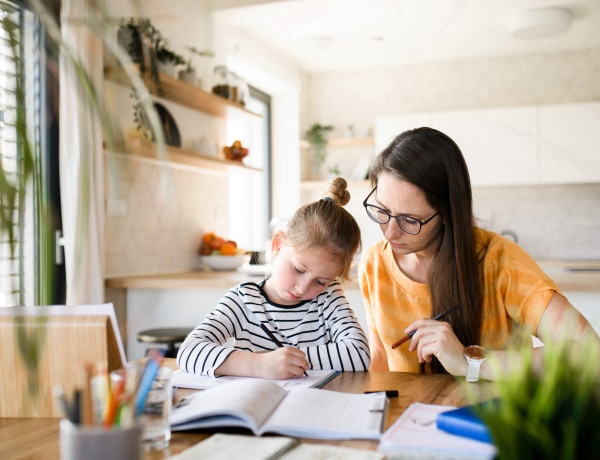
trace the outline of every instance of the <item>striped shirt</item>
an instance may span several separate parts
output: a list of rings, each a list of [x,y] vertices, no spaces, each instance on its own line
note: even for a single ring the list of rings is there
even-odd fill
[[[177,363],[180,368],[191,373],[214,376],[216,370],[235,349],[257,352],[273,350],[277,348],[261,328],[261,324],[266,325],[284,346],[296,347],[305,352],[311,369],[329,369],[341,371],[367,371],[370,363],[370,353],[367,338],[347,300],[339,283],[334,283],[314,299],[290,306],[276,304],[270,301],[262,288],[264,281],[259,284],[249,282],[237,285],[224,296],[216,307],[188,336],[178,350]],[[231,338],[235,339],[233,348],[223,345]]]
[[[557,286],[542,270],[538,265],[520,246],[497,234],[478,228],[479,241],[491,238],[483,259],[484,278],[483,295],[483,314],[481,332],[481,345],[493,349],[505,348],[517,330],[523,327],[534,333],[553,293],[560,292]],[[405,335],[405,328],[418,318],[430,318],[432,311],[430,294],[428,285],[413,281],[402,272],[396,262],[390,245],[385,240],[374,244],[364,251],[359,266],[358,278],[365,305],[369,333],[378,335],[387,353],[388,366],[390,371],[420,372],[417,353],[408,351],[408,343],[392,350],[390,345]]]

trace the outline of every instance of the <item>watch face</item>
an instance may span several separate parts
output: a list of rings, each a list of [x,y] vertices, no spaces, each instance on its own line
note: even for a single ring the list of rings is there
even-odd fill
[[[486,350],[482,347],[477,345],[472,345],[465,348],[465,352],[464,353],[466,357],[471,359],[478,360],[483,360],[486,358],[487,354]]]

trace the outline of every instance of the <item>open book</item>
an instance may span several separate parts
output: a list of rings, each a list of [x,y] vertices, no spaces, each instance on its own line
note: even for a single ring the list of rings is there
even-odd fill
[[[251,379],[251,377],[228,376],[214,377],[198,375],[186,372],[182,370],[178,370],[172,373],[171,383],[173,387],[197,389],[206,389],[234,381],[244,379]],[[321,388],[339,374],[339,371],[331,370],[311,370],[306,371],[307,376],[300,377],[282,380],[269,380],[278,384],[287,390],[293,390],[301,388],[311,388],[309,387]]]
[[[358,394],[345,393],[313,388],[307,388],[288,391],[272,381],[256,379],[242,379],[201,391],[189,398],[186,404],[173,409],[170,419],[172,431],[201,428],[228,427],[246,428],[256,435],[270,433],[288,436],[318,439],[364,439],[379,440],[387,410],[388,401],[384,393]]]

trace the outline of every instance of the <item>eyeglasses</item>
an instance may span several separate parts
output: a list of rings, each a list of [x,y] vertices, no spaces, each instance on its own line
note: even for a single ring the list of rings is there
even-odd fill
[[[401,215],[393,216],[383,209],[377,206],[367,203],[368,200],[375,191],[377,187],[375,187],[364,200],[363,204],[369,217],[375,222],[379,224],[385,224],[389,222],[391,218],[395,219],[398,226],[405,232],[412,235],[418,234],[421,230],[422,226],[428,223],[441,212],[439,210],[433,215],[427,219],[421,221],[406,215]]]

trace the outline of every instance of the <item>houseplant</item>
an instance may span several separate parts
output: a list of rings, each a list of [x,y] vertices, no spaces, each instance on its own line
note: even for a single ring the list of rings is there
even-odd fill
[[[322,125],[318,123],[314,123],[305,133],[305,140],[309,143],[309,147],[313,176],[318,176],[320,168],[324,164],[327,157],[327,144],[328,140],[327,133],[333,130],[333,126],[329,125]]]
[[[188,83],[194,85],[198,84],[198,76],[196,68],[193,64],[193,60],[195,56],[202,57],[210,57],[215,56],[213,52],[209,50],[199,50],[195,47],[191,46],[186,46],[186,48],[189,52],[189,58],[185,62],[185,68],[179,71],[179,79]]]
[[[503,373],[507,379],[493,384],[495,392],[498,396],[498,403],[478,406],[479,415],[489,428],[492,439],[498,449],[498,460],[519,458],[552,459],[563,459],[594,458],[600,449],[600,371],[598,365],[600,358],[600,351],[593,341],[578,343],[565,338],[545,345],[543,355],[543,376],[535,370],[533,364],[533,350],[519,351],[526,358],[523,365]]]

